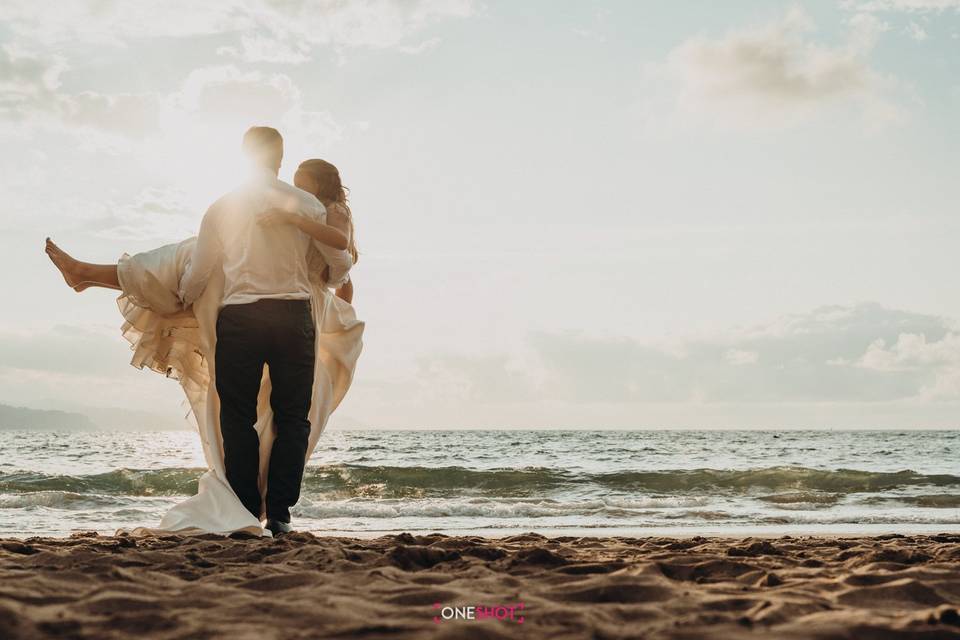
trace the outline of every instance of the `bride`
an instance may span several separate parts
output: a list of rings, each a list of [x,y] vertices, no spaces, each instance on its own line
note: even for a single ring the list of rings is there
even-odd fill
[[[124,320],[122,331],[133,352],[132,364],[178,380],[184,392],[201,439],[208,470],[201,476],[197,494],[172,508],[161,520],[158,530],[227,533],[240,531],[269,536],[259,520],[241,503],[227,481],[219,421],[219,404],[212,367],[216,341],[216,322],[223,296],[223,274],[216,269],[202,294],[189,309],[183,309],[178,294],[180,280],[191,263],[196,237],[131,256],[124,254],[116,264],[91,264],[74,259],[48,238],[45,251],[71,288],[79,292],[94,286],[122,291],[117,301]],[[309,418],[311,426],[307,450],[308,460],[330,415],[347,393],[362,346],[363,323],[357,320],[351,304],[354,292],[348,268],[333,269],[315,247],[308,257],[311,291],[311,306],[316,332],[315,376]],[[274,207],[257,220],[263,225],[295,225],[331,251],[342,250],[350,254],[343,263],[356,263],[357,257],[352,215],[337,167],[325,161],[313,158],[300,164],[294,177],[295,186],[313,195],[326,207],[326,225]],[[260,451],[259,486],[261,498],[265,496],[269,460],[275,434],[269,399],[271,389],[269,370],[264,371],[259,394],[256,427]]]

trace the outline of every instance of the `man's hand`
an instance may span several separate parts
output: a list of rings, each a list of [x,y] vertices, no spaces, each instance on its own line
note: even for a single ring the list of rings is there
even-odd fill
[[[284,209],[276,208],[271,208],[259,215],[257,219],[258,224],[265,226],[275,226],[283,224],[297,224],[297,220],[300,216]]]

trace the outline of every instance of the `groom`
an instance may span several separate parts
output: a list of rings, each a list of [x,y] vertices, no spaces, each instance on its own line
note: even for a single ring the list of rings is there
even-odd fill
[[[254,166],[250,181],[213,203],[203,218],[193,259],[180,283],[180,297],[186,308],[201,295],[214,268],[221,267],[224,275],[224,296],[216,327],[215,376],[220,402],[220,420],[227,480],[245,507],[259,520],[261,513],[261,497],[258,485],[259,461],[259,438],[255,428],[258,398],[264,366],[268,365],[272,387],[270,399],[276,432],[268,471],[266,503],[267,528],[275,535],[291,531],[290,508],[298,501],[311,425],[308,416],[311,404],[315,359],[315,328],[310,304],[311,286],[308,278],[307,253],[313,241],[293,225],[260,226],[256,218],[269,208],[280,207],[322,221],[325,208],[316,198],[277,179],[283,155],[283,141],[278,131],[268,127],[253,127],[244,134],[242,147]],[[316,243],[333,272],[349,266],[349,255]]]

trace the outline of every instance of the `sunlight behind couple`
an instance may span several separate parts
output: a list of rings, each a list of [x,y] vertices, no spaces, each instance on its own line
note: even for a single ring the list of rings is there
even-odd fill
[[[239,116],[228,116],[219,121],[203,118],[192,117],[182,114],[177,118],[172,119],[161,137],[145,140],[140,161],[143,167],[158,177],[158,182],[174,185],[183,193],[183,205],[188,209],[187,213],[198,220],[207,207],[221,195],[231,190],[249,174],[250,167],[240,148],[240,137],[238,133],[258,123]]]

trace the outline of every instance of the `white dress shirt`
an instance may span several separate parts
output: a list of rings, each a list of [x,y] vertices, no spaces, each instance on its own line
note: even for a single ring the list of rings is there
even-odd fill
[[[185,307],[190,305],[202,294],[212,270],[220,263],[224,276],[224,305],[243,304],[263,299],[310,299],[311,291],[308,262],[316,264],[315,252],[319,252],[330,269],[329,284],[338,285],[345,281],[352,263],[350,254],[315,241],[296,227],[288,224],[261,226],[256,219],[260,214],[275,206],[326,223],[325,207],[312,195],[280,180],[268,169],[258,169],[248,182],[215,202],[204,215],[193,257],[180,282],[179,295]]]

